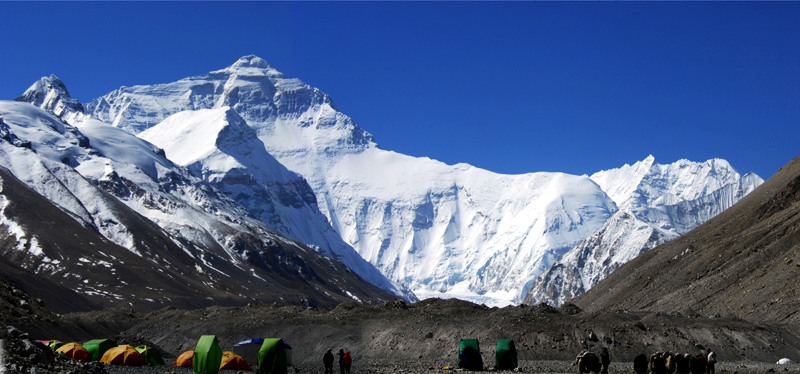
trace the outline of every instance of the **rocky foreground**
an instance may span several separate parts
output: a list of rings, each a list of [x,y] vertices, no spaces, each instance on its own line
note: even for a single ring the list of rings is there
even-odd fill
[[[407,374],[415,374],[459,372],[463,370],[453,368],[452,365],[446,365],[434,367],[422,362],[411,361],[392,363],[366,362],[361,364],[355,363],[352,369],[352,373],[396,374],[400,373]],[[717,364],[717,374],[739,374],[800,373],[800,365],[796,364],[784,365],[778,365],[774,363],[746,362],[724,362]],[[573,374],[577,372],[571,361],[532,361],[522,360],[519,368],[516,372],[524,373],[555,374]],[[152,373],[191,373],[192,369],[170,367],[134,368],[128,367],[110,366],[106,368],[109,373],[147,374]],[[634,374],[631,364],[626,362],[612,362],[609,370],[609,374]],[[324,373],[322,366],[303,365],[294,368],[295,372],[304,373]],[[234,371],[223,371],[220,373],[237,373]],[[338,367],[334,371],[338,374]]]
[[[520,372],[553,373],[568,373],[576,371],[571,364],[576,354],[584,349],[598,352],[604,347],[608,348],[614,361],[611,373],[631,373],[630,363],[637,354],[664,351],[696,353],[698,344],[713,348],[720,358],[719,373],[735,373],[800,372],[797,366],[776,366],[775,361],[785,357],[797,362],[800,357],[800,340],[797,326],[781,324],[759,324],[734,318],[673,315],[619,311],[603,313],[587,313],[570,304],[558,309],[546,305],[491,308],[462,301],[432,299],[413,304],[396,301],[373,306],[343,304],[333,309],[321,309],[292,306],[262,305],[226,308],[220,307],[192,310],[169,308],[146,314],[117,309],[59,316],[53,321],[55,328],[23,336],[21,332],[5,333],[6,338],[18,341],[7,345],[25,346],[35,339],[55,339],[80,342],[96,338],[111,338],[118,343],[147,344],[157,347],[168,362],[185,350],[193,349],[200,335],[216,335],[223,350],[231,350],[235,342],[257,337],[280,337],[292,345],[295,368],[306,373],[321,372],[321,356],[326,350],[343,348],[352,352],[355,360],[354,373],[418,373],[455,370],[457,347],[461,338],[479,338],[485,365],[489,368],[494,365],[494,345],[497,339],[514,339],[521,363]],[[29,372],[30,367],[39,368],[37,372],[92,373],[146,373],[189,372],[178,368],[129,368],[91,364],[70,368],[60,361],[47,365],[34,366],[29,358],[37,355],[23,349],[11,353],[5,363],[17,363],[18,372]]]

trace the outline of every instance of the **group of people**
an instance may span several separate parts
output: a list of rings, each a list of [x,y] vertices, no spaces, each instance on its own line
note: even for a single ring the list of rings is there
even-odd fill
[[[349,351],[345,351],[344,349],[340,349],[337,355],[339,356],[338,359],[340,374],[350,374],[351,372],[352,361],[353,361]],[[333,369],[334,355],[331,349],[328,349],[326,353],[323,356],[323,362],[325,369],[325,374],[333,374]]]
[[[674,354],[668,351],[664,352],[657,352],[653,354],[648,358],[645,354],[641,354],[634,359],[634,371],[640,374],[647,374],[648,370],[652,374],[670,374],[674,373],[681,374],[715,374],[716,354],[709,348],[694,356],[687,353],[682,354],[678,353]]]

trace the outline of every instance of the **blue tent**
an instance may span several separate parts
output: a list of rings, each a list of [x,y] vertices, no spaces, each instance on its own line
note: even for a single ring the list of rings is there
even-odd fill
[[[259,352],[264,340],[263,338],[254,338],[241,341],[233,345],[233,352],[244,358],[248,363],[252,364],[256,364],[258,361]]]

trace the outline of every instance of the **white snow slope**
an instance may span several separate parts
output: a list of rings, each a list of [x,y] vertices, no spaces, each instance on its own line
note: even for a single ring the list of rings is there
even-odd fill
[[[526,303],[546,302],[559,305],[585,292],[627,261],[658,245],[682,235],[728,208],[764,181],[754,174],[739,175],[725,160],[716,159],[701,163],[683,160],[667,165],[656,164],[654,157],[649,156],[645,160],[616,169],[599,172],[591,176],[617,203],[619,210],[595,233],[578,244],[543,274],[526,298]]]
[[[615,223],[624,221],[623,214],[636,213],[634,217],[671,235],[677,235],[721,211],[762,181],[756,176],[742,178],[723,160],[708,161],[717,165],[714,173],[703,173],[702,164],[683,162],[658,166],[651,157],[644,161],[661,173],[636,178],[628,167],[587,177],[556,173],[532,173],[520,175],[501,175],[464,164],[448,165],[426,158],[416,158],[380,149],[369,134],[336,109],[328,95],[296,79],[288,78],[257,56],[245,56],[228,68],[166,84],[120,88],[90,103],[87,109],[92,116],[152,140],[169,150],[182,135],[170,134],[168,128],[181,127],[183,132],[206,131],[227,121],[233,111],[251,127],[268,152],[289,169],[302,175],[312,188],[320,209],[340,236],[387,277],[413,290],[420,297],[457,297],[498,306],[521,302],[540,276],[567,253],[582,247],[591,252],[603,250],[600,246],[587,246],[587,240],[606,231],[609,237],[638,237],[624,242],[625,248],[612,247],[626,253],[639,253],[653,244],[629,232],[641,226]],[[198,142],[197,150],[174,150],[178,163],[197,163],[205,178],[224,178],[231,171],[249,170],[258,163],[239,162],[234,168],[231,159],[241,160],[240,151]]]
[[[295,248],[296,244],[276,233],[243,205],[222,193],[207,182],[167,159],[163,150],[138,137],[85,115],[82,106],[70,98],[62,82],[52,75],[37,82],[17,100],[31,100],[31,103],[0,101],[0,159],[0,163],[26,184],[74,217],[86,227],[93,227],[104,237],[139,256],[157,254],[160,248],[146,248],[124,224],[127,219],[114,206],[118,200],[164,229],[178,246],[197,261],[196,271],[216,275],[209,285],[231,275],[210,259],[223,259],[225,268],[235,268],[237,273],[250,268],[250,257],[261,257],[262,253],[248,253],[249,248],[272,248],[277,241]],[[314,219],[321,228],[307,229],[314,238],[331,239],[332,243],[325,243],[323,254],[346,262],[349,268],[374,285],[402,296],[411,294],[399,289],[338,237],[318,210],[304,206],[303,198],[316,204],[312,191],[302,178],[286,169],[268,155],[252,130],[233,112],[221,111],[224,126],[218,127],[215,134],[208,132],[201,134],[204,142],[215,142],[220,149],[242,149],[236,155],[244,162],[258,162],[251,172],[261,167],[260,180],[251,182],[261,189],[256,191],[270,196],[256,196],[264,206],[273,203],[268,198],[273,194],[290,208],[299,211],[288,223],[298,228]],[[237,188],[230,180],[235,179],[235,165],[228,162],[224,180],[226,187]],[[256,281],[265,282],[256,270],[249,272]],[[244,245],[240,242],[246,236],[259,242]],[[77,103],[76,106],[55,106],[51,103]],[[250,146],[245,139],[252,139],[260,148]],[[328,285],[341,283],[336,279],[327,279]],[[56,116],[53,108],[59,108],[60,118]],[[286,190],[275,183],[287,183]],[[242,187],[245,193],[253,192]]]

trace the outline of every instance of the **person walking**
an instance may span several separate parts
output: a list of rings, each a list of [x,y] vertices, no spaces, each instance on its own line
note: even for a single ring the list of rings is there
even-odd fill
[[[716,356],[716,354],[709,348],[707,348],[706,357],[706,374],[715,374],[715,365],[717,361]]]
[[[344,349],[340,349],[337,355],[339,356],[338,359],[340,374],[345,374],[345,370],[343,360],[345,353]]]
[[[601,363],[602,367],[601,368],[601,374],[608,374],[608,370],[610,363],[610,358],[609,353],[607,347],[604,347],[600,355]]]
[[[326,353],[324,354],[323,358],[323,362],[325,369],[325,374],[333,374],[333,363],[334,357],[331,349],[328,349]]]
[[[352,358],[349,351],[345,351],[344,354],[342,361],[344,368],[344,374],[351,374]]]

